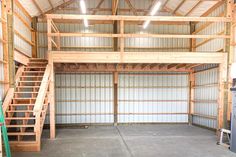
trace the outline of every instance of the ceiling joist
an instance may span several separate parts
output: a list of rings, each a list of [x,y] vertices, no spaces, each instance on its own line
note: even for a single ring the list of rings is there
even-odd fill
[[[105,0],[100,0],[100,1],[96,7],[95,9],[99,9],[103,3],[104,1]],[[92,13],[92,15],[95,15],[97,12],[97,10],[94,10]]]
[[[32,0],[33,3],[40,13],[40,14],[44,16],[44,13],[42,9],[41,9],[39,5],[36,1],[37,0]]]
[[[117,13],[118,6],[119,2],[119,0],[112,0],[112,15],[116,15]]]
[[[137,16],[138,15],[135,8],[134,7],[131,3],[130,0],[125,0],[125,2],[126,2],[133,13],[133,15]]]

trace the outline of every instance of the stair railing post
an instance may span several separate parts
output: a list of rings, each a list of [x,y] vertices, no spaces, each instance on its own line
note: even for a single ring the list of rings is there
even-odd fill
[[[40,119],[41,115],[40,117],[41,113],[39,111],[38,113],[37,111],[36,116],[35,128],[34,129],[36,130],[34,130],[36,134],[36,137],[37,147],[38,145],[37,150],[40,151],[41,143],[41,120],[40,122],[41,118]]]

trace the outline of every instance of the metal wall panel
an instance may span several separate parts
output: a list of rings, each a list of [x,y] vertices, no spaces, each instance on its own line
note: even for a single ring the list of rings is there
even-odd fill
[[[113,123],[113,78],[111,73],[58,73],[55,75],[56,101],[56,123],[59,124],[84,123]]]
[[[210,51],[215,52],[220,50],[224,50],[225,48],[225,39],[213,39],[196,48],[196,51]],[[221,22],[216,22],[218,23],[213,23],[211,24],[207,27],[201,31],[196,34],[202,35],[206,34],[211,35],[222,33],[224,33],[225,29],[225,23]],[[218,17],[224,12],[225,8],[224,4],[212,12],[209,16],[212,17]],[[205,24],[207,23],[205,22],[200,22],[196,24],[196,29],[198,29]],[[197,45],[205,41],[207,39],[196,39],[196,43]]]
[[[213,69],[196,73],[195,76],[195,80],[194,99],[195,103],[194,104],[194,114],[196,114],[193,118],[193,123],[211,128],[216,128],[217,126],[217,119],[216,121],[217,116],[218,102],[217,103],[218,97],[219,87],[218,83],[219,73],[219,69],[217,68],[213,68]]]
[[[118,96],[118,122],[121,123],[182,123],[188,122],[188,92],[189,94],[188,76],[187,74],[175,73],[125,73],[119,75]]]
[[[16,48],[26,55],[30,57],[32,56],[32,47],[28,42],[24,41],[21,37],[16,34],[14,34],[14,44],[15,48]],[[30,41],[32,41],[31,36],[31,32],[24,24],[15,14],[14,16],[14,29],[18,31],[23,37]],[[29,20],[26,16],[24,16],[21,10],[15,5],[14,7],[14,11],[21,16],[22,16],[22,18],[26,20],[26,21],[31,27],[31,24]]]

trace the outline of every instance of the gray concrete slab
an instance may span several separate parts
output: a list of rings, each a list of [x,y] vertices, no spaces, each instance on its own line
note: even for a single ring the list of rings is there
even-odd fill
[[[227,149],[221,146],[216,145],[216,137],[214,132],[194,126],[184,125],[163,125],[158,124],[154,125],[135,125],[112,127],[114,126],[92,126],[87,129],[57,129],[57,135],[56,140],[51,140],[47,138],[49,132],[45,129],[42,144],[42,151],[37,153],[13,153],[13,157],[90,157],[165,157],[229,157],[236,157],[236,154],[232,153]]]

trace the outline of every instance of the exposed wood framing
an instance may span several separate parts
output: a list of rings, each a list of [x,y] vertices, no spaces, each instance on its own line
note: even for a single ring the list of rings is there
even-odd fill
[[[206,17],[207,16],[213,11],[220,6],[224,4],[225,1],[223,0],[221,0],[219,1],[205,12],[205,13],[202,14],[201,17]]]
[[[54,7],[51,0],[48,0],[48,2],[50,5],[53,10],[54,8]]]
[[[26,10],[21,4],[18,0],[14,0],[14,4],[16,4],[16,5],[28,19],[31,19],[31,17],[29,13],[28,14],[28,10],[27,12]]]
[[[179,9],[186,1],[187,0],[182,0],[173,11],[172,14],[175,14]]]
[[[192,116],[194,113],[194,100],[193,102],[194,98],[194,94],[195,78],[195,74],[192,72],[190,72],[189,77],[189,88],[190,86],[189,91],[189,124],[193,124],[193,121]]]
[[[105,0],[100,0],[100,1],[96,7],[95,9],[99,9],[103,3],[104,1]],[[94,10],[92,13],[92,15],[95,15],[97,12],[97,10]]]
[[[112,15],[116,15],[117,13],[118,6],[119,4],[119,0],[112,0]]]
[[[125,2],[126,2],[133,13],[133,15],[137,16],[138,15],[136,10],[131,3],[130,0],[125,0]]]
[[[188,22],[192,21],[193,22],[231,22],[231,19],[226,17],[188,17],[170,16],[125,16],[101,15],[82,15],[56,14],[48,14],[46,15],[48,19],[59,19],[64,20],[65,24],[66,22],[66,20],[82,20],[85,18],[89,19],[87,20],[106,21],[111,21],[116,20],[121,21],[119,20],[128,21],[144,21],[148,20],[155,21],[166,21],[177,22],[181,21]]]
[[[16,62],[20,63],[24,65],[27,65],[29,61],[29,57],[27,56],[23,53],[16,49],[14,51],[14,61],[18,61]]]
[[[37,56],[37,51],[38,47],[37,46],[38,43],[37,38],[38,40],[37,35],[38,35],[37,32],[37,17],[34,17],[32,21],[32,29],[33,27],[32,36],[32,42],[34,45],[32,47],[32,57],[36,58]]]
[[[32,0],[33,3],[40,13],[44,16],[44,12],[43,11],[39,5],[36,0]]]
[[[52,53],[50,52],[48,57],[49,65],[51,68],[51,72],[49,80],[50,80],[49,88],[50,96],[50,137],[51,139],[55,139],[56,133],[55,122],[56,124],[55,117],[55,91],[54,87],[55,85],[54,66]]]
[[[114,125],[117,125],[118,121],[118,72],[114,72],[113,75],[113,84],[114,88],[113,86],[114,90]]]
[[[9,79],[10,87],[13,88],[15,87],[15,83],[14,85],[15,79],[15,70],[14,53],[14,29],[13,22],[14,24],[13,19],[14,19],[13,16],[13,5],[14,1],[12,0],[8,0],[10,1],[7,1],[8,10],[7,15],[7,24],[8,40],[8,58],[9,74]]]
[[[121,39],[120,37],[120,53],[121,57],[120,55],[121,59],[120,57],[121,61],[122,62],[123,62],[124,54],[124,49],[125,45],[123,44],[125,44],[125,40],[123,36]],[[124,33],[124,21],[122,21],[124,20],[120,21],[120,34],[123,35]]]
[[[203,1],[198,1],[197,4],[192,7],[185,15],[185,16],[189,16],[200,4],[202,4]]]
[[[200,63],[198,64],[210,63],[214,64],[221,63],[224,58],[227,57],[227,53],[201,52],[192,53],[190,52],[154,52],[156,53],[150,52],[125,52],[123,56],[123,62],[126,63],[194,63]],[[56,63],[110,63],[121,63],[120,57],[121,59],[121,57],[119,52],[88,52],[68,51],[51,51],[53,56],[53,61]],[[76,59],[80,57],[80,60]]]
[[[58,63],[56,64],[55,65],[55,71],[58,72],[62,72],[60,71],[67,72],[165,72],[163,71],[168,72],[166,71],[173,72],[189,72],[194,71],[191,69],[195,67],[196,66],[200,66],[197,64],[173,64],[174,65],[176,65],[171,68],[168,68],[168,65],[172,65],[172,64],[163,64],[163,66],[158,66],[161,64],[157,63],[147,64],[142,64],[136,63],[130,64],[124,63],[126,64],[119,64],[115,63],[111,64],[104,63],[106,64],[100,63],[94,63],[90,64],[84,63],[75,63],[77,64],[72,63],[68,63],[66,64],[62,63]],[[204,64],[199,64],[202,65]]]
[[[5,65],[3,65],[4,69],[4,82],[7,82],[4,85],[4,95],[6,94],[9,88],[9,63],[8,65],[9,59],[8,46],[7,39],[8,41],[8,36],[7,29],[8,31],[7,24],[7,10],[6,6],[7,6],[6,0],[3,0],[2,3],[2,7],[1,5],[2,11],[1,23],[2,25],[2,37],[3,39],[1,40],[6,42],[3,42],[3,59],[2,63]]]
[[[45,12],[44,14],[51,14],[52,13],[56,10],[62,9],[66,7],[75,2],[77,1],[75,0],[68,0],[68,1],[63,3],[60,5],[59,5],[53,9],[51,9]],[[42,14],[43,15],[39,15],[39,17],[42,17],[44,15]]]

